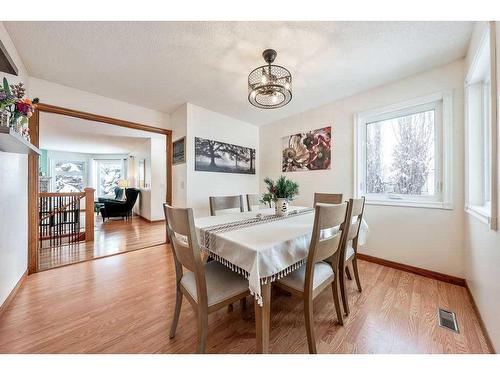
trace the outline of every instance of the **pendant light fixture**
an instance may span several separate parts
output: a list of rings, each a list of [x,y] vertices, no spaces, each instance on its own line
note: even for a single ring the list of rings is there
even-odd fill
[[[254,69],[248,76],[248,99],[251,104],[259,108],[268,109],[273,109],[283,107],[291,101],[292,97],[292,77],[289,70],[281,66],[272,64],[276,58],[277,52],[272,49],[265,49],[262,55],[267,64]]]

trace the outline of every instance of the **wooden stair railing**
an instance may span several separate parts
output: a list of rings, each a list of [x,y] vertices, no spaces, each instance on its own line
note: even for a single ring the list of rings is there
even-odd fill
[[[64,243],[72,243],[82,241],[94,241],[94,193],[95,189],[91,188],[85,188],[84,192],[68,193],[47,193],[43,192],[39,193],[39,230],[40,248],[47,244],[49,247],[62,245]],[[84,232],[82,232],[80,215],[82,211],[80,201],[85,198],[85,225]]]

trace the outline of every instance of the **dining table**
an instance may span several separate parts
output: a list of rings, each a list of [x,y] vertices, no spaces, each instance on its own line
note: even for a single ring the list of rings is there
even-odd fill
[[[195,225],[201,249],[212,258],[245,277],[248,281],[250,293],[254,296],[255,319],[256,329],[256,353],[267,353],[269,349],[271,293],[271,288],[274,281],[284,277],[306,263],[313,226],[315,211],[312,207],[290,206],[287,216],[279,216],[275,214],[274,208],[265,208],[253,211],[227,213],[222,215],[196,218]],[[368,224],[363,220],[360,227],[358,244],[364,245],[368,231]],[[340,229],[336,227],[322,232],[321,236],[329,237]]]

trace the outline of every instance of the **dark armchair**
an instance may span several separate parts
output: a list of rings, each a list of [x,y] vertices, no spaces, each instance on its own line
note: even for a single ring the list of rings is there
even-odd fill
[[[107,201],[109,202],[118,201],[124,201],[124,195],[125,189],[124,189],[120,187],[116,186],[114,190],[115,197],[113,198],[109,198],[99,197],[98,200],[99,203],[103,203]]]
[[[100,210],[101,215],[104,222],[108,218],[113,217],[117,217],[128,218],[132,216],[132,210],[137,200],[140,190],[133,188],[127,188],[125,191],[125,201],[109,199],[105,199],[101,202],[101,199],[98,201],[105,205]]]

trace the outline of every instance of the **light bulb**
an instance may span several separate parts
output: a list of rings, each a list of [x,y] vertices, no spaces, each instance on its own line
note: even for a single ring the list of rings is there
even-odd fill
[[[261,82],[264,84],[268,83],[267,82],[267,76],[265,75],[264,74],[261,78]]]
[[[290,88],[290,83],[289,82],[285,82],[284,86],[286,90],[289,90]]]
[[[274,102],[274,104],[278,102],[278,96],[275,94],[273,94],[271,100],[273,104]]]

